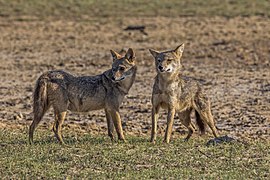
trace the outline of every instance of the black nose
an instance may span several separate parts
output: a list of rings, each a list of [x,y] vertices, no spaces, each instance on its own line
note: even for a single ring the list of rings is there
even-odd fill
[[[158,66],[158,69],[162,71],[163,69],[163,67],[162,66]]]
[[[115,80],[115,77],[112,77],[112,80]]]

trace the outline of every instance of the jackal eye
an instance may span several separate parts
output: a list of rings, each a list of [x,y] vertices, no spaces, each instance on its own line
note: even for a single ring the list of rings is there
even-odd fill
[[[124,71],[125,69],[126,68],[121,66],[119,69],[120,71]]]
[[[112,68],[112,71],[115,72],[116,72],[117,69],[116,68]]]
[[[172,62],[172,59],[168,59],[167,61],[168,63]]]

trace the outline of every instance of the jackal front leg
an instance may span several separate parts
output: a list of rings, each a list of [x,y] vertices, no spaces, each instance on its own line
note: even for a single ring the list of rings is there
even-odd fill
[[[109,112],[111,117],[112,117],[113,122],[118,136],[118,139],[124,141],[125,143],[125,139],[123,133],[122,127],[121,120],[120,116],[119,111],[111,110]]]
[[[111,139],[113,142],[114,138],[113,134],[114,130],[114,127],[112,118],[109,112],[107,112],[109,111],[105,109],[106,121],[107,121],[108,135]]]
[[[151,136],[151,140],[149,140],[153,143],[155,143],[156,139],[157,129],[157,123],[159,108],[159,106],[155,106],[157,107],[153,107],[152,110],[152,123]]]
[[[167,126],[165,134],[164,142],[167,143],[171,142],[170,141],[170,139],[172,131],[173,124],[174,120],[175,110],[174,108],[170,108],[168,109],[167,122]]]

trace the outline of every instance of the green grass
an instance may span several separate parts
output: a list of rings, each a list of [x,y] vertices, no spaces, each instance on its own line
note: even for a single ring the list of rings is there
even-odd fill
[[[162,0],[113,0],[115,1],[106,0],[102,1],[98,0],[83,0],[79,1],[75,0],[46,0],[48,1],[40,0],[0,0],[0,16],[23,16],[21,15],[35,16],[41,18],[55,17],[60,18],[80,18],[84,16],[93,17],[113,17],[117,18],[126,17],[164,16],[168,17],[185,16],[224,16],[228,17],[243,16],[261,15],[270,16],[270,0],[227,0],[222,1],[218,0],[172,0],[168,1]]]
[[[180,139],[175,139],[172,143],[168,145],[161,143],[161,138],[156,145],[150,144],[145,137],[128,137],[128,143],[111,143],[107,137],[103,136],[78,135],[74,132],[64,131],[67,146],[62,146],[56,143],[49,132],[39,129],[35,135],[35,145],[27,145],[27,130],[0,130],[0,175],[1,179],[19,179],[17,178],[30,179],[42,178],[51,179],[64,179],[68,178],[75,179],[81,178],[96,179],[118,179],[122,178],[127,179],[163,179],[165,178],[184,179],[265,179],[269,178],[270,161],[269,142],[261,141],[255,141],[248,144],[236,143],[207,147],[205,145],[206,139],[193,138],[190,142],[185,143]]]

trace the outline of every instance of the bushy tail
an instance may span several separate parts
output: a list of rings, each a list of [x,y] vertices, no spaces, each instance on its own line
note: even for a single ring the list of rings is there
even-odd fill
[[[35,116],[40,116],[40,115],[45,113],[45,112],[48,108],[48,104],[47,87],[47,79],[40,77],[37,81],[34,92],[33,97],[33,103],[34,101],[33,108],[33,112]]]
[[[198,112],[195,110],[195,114],[196,118],[195,117],[198,126],[201,133],[201,134],[205,134],[206,129],[206,125],[205,124],[201,118]]]
[[[36,84],[34,91],[33,98],[33,110],[34,118],[32,124],[30,125],[29,132],[29,139],[30,145],[33,141],[33,137],[34,131],[37,126],[41,120],[46,111],[48,110],[49,106],[47,90],[47,85],[48,79],[45,78],[41,76],[37,81]]]

